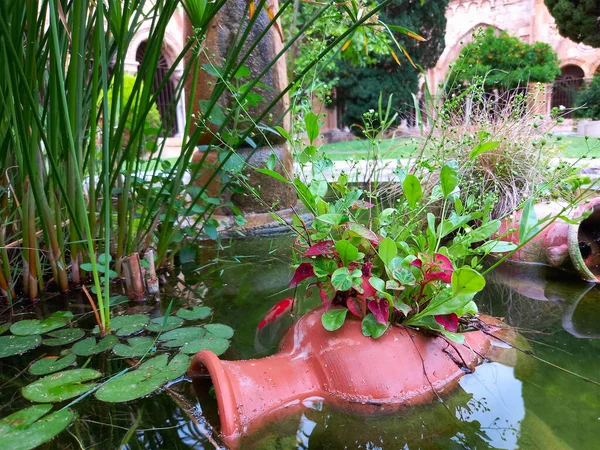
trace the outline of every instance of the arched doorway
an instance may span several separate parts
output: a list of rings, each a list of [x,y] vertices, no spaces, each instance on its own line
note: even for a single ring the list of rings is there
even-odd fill
[[[571,117],[571,113],[570,109],[575,106],[575,97],[577,92],[582,86],[584,79],[584,72],[582,68],[572,64],[561,67],[561,75],[558,76],[553,84],[552,96],[552,100],[551,104],[552,108],[563,106],[568,109],[565,112],[564,117]]]
[[[163,127],[167,128],[163,132],[163,136],[168,137],[175,136],[178,132],[177,107],[175,99],[175,83],[170,78],[157,96],[157,108],[160,114]],[[169,65],[162,51],[159,56],[156,73],[154,77],[154,81],[152,91],[155,94],[165,78],[169,70]],[[136,53],[136,61],[141,65],[146,52],[147,41],[143,41],[138,47]]]

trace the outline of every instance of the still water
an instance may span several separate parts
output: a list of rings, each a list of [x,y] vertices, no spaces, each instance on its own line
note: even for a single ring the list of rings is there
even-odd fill
[[[550,365],[556,365],[586,378],[600,380],[600,289],[593,285],[576,281],[562,273],[546,272],[534,266],[506,266],[489,277],[487,287],[477,300],[482,312],[500,317],[519,330],[522,336],[519,346],[533,351],[538,359],[514,350],[503,352],[499,362],[482,364],[473,374],[463,377],[457,390],[441,402],[385,416],[355,416],[336,411],[317,401],[307,404],[306,410],[269,426],[237,443],[240,449],[561,449],[600,449],[600,387]],[[224,249],[200,248],[195,263],[185,264],[172,273],[159,305],[133,307],[159,312],[173,300],[175,306],[190,306],[203,303],[214,308],[214,321],[232,326],[236,332],[230,349],[222,358],[242,359],[266,356],[276,351],[278,341],[294,319],[290,317],[257,332],[257,326],[266,312],[278,301],[294,293],[286,288],[293,271],[290,267],[290,237],[258,238],[223,243]],[[128,404],[107,405],[91,398],[74,405],[81,419],[45,447],[54,449],[85,448],[211,449],[218,438],[219,419],[215,401],[209,392],[210,384],[207,379],[197,397],[189,381],[175,383],[168,391]],[[0,360],[0,418],[29,404],[20,396],[19,389],[34,380],[27,375],[16,377],[33,355]],[[77,300],[58,297],[38,306],[44,313],[69,308],[75,313],[86,311]],[[313,296],[301,300],[301,309],[307,310],[319,303]],[[297,299],[306,294],[298,290]]]

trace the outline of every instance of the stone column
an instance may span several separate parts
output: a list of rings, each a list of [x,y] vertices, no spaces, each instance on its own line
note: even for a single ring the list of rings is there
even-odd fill
[[[201,57],[201,64],[209,63],[218,67],[223,65],[238,36],[242,35],[250,20],[247,13],[246,0],[228,0],[223,6],[212,22],[203,45],[204,51]],[[263,200],[268,206],[259,201],[251,194],[226,194],[225,198],[230,201],[244,213],[266,213],[272,204],[277,203],[277,209],[284,209],[294,205],[297,200],[293,186],[249,169],[244,171],[248,178],[248,183],[257,190]],[[251,166],[264,167],[270,155],[274,153],[277,157],[276,171],[288,179],[292,176],[293,162],[284,138],[274,133],[259,130],[251,139],[260,147],[253,150],[249,145],[237,151],[238,156],[248,161]],[[288,84],[285,58],[281,57],[258,81],[269,87],[256,87],[253,91],[264,98],[257,106],[248,108],[247,115],[256,120],[264,110],[282,91]],[[280,51],[283,45],[280,36],[274,26],[265,34],[244,64],[250,70],[250,76],[243,78],[242,82],[254,81]],[[199,102],[210,98],[217,79],[202,69],[196,85],[196,93],[193,100],[190,96],[192,89],[191,75],[186,81],[186,91],[188,107],[192,109],[195,119],[194,130],[201,114]],[[277,124],[289,130],[289,118],[285,113],[290,102],[287,95],[273,107],[269,114],[262,119],[261,123],[270,127]],[[240,53],[240,58],[259,37],[260,33],[267,27],[270,20],[265,10],[256,13],[258,17]],[[194,182],[201,186],[210,177],[219,163],[219,151],[211,151],[206,158],[206,167]],[[220,97],[218,103],[224,108],[235,107],[235,100],[227,88]],[[213,133],[219,128],[213,124],[208,125],[212,128],[201,135],[196,145],[207,145],[213,138]],[[218,174],[216,182],[210,186],[209,193],[215,197],[221,189],[223,181],[223,174]],[[186,19],[186,36],[194,35],[190,22]],[[204,155],[200,150],[194,154],[193,161],[200,161]],[[278,8],[277,1],[271,2],[275,12]],[[227,208],[222,211],[227,214]]]

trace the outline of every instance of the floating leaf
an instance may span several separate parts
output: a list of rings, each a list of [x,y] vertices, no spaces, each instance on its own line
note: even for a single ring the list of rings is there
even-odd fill
[[[73,353],[79,356],[89,356],[103,352],[109,350],[113,347],[118,343],[118,338],[113,335],[106,335],[101,341],[97,343],[96,338],[90,337],[78,342],[74,345],[72,349]]]
[[[40,359],[32,364],[29,368],[29,373],[38,376],[45,375],[65,369],[75,363],[76,359],[76,354],[70,353],[65,356],[61,358],[51,357],[47,357]]]
[[[231,339],[234,334],[234,330],[230,326],[222,324],[207,324],[203,326],[209,334],[215,337],[219,337],[225,339]]]
[[[37,335],[19,336],[9,335],[7,336],[0,336],[0,358],[2,358],[24,353],[39,346],[41,344],[42,340],[41,336]]]
[[[67,409],[60,410],[43,417],[47,413],[52,409],[52,405],[47,404],[43,405],[35,405],[12,414],[0,420],[0,448],[15,450],[26,450],[33,449],[48,441],[53,438],[61,432],[75,419],[75,415],[71,410]]]
[[[158,317],[151,320],[146,329],[151,332],[164,332],[172,330],[181,326],[184,321],[178,317],[170,316],[166,319],[166,323],[164,317]]]
[[[84,337],[85,333],[83,330],[76,328],[71,328],[69,329],[60,330],[47,333],[52,338],[44,339],[43,342],[44,345],[53,346],[57,346],[66,345],[74,342]]]
[[[151,338],[147,337],[134,337],[127,340],[129,346],[121,343],[116,344],[113,348],[113,353],[118,356],[130,358],[136,357],[140,357],[152,351],[155,345],[155,340]]]
[[[163,334],[158,339],[162,342],[162,346],[166,348],[176,348],[181,347],[188,343],[203,337],[207,334],[205,328],[195,327],[187,327],[173,330]]]
[[[82,395],[95,387],[97,383],[85,383],[88,381],[96,379],[102,376],[101,372],[91,369],[73,369],[49,375],[38,380],[21,389],[24,397],[31,401],[42,403],[51,402],[59,402]]]
[[[142,331],[149,321],[149,316],[142,314],[134,314],[130,315],[119,316],[111,319],[111,323],[110,324],[112,332],[118,336],[128,336]]]
[[[190,357],[186,355],[178,354],[173,357],[168,364],[168,355],[164,354],[153,358],[143,363],[138,369],[116,377],[112,379],[99,388],[95,395],[99,400],[107,402],[124,402],[129,401],[146,396],[159,389],[165,384],[178,378],[185,374],[189,365]]]
[[[12,325],[9,323],[3,323],[1,324],[0,325],[0,335],[4,334],[10,327]]]
[[[186,354],[194,354],[200,351],[205,350],[209,350],[216,354],[217,356],[222,354],[229,348],[230,342],[226,339],[207,334],[204,338],[198,339],[188,343],[183,346],[180,351]]]
[[[37,335],[46,333],[63,327],[67,325],[68,321],[74,315],[69,312],[60,311],[54,313],[46,319],[41,320],[35,319],[19,321],[11,325],[10,330],[15,335]]]
[[[209,316],[212,312],[211,308],[204,306],[194,306],[191,310],[185,309],[180,309],[176,315],[181,318],[187,320],[197,320],[204,319]]]

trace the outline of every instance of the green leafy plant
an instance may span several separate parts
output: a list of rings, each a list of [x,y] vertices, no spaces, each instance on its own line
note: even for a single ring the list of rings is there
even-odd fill
[[[575,117],[585,118],[595,120],[600,120],[600,74],[596,74],[591,81],[584,84],[576,94],[575,101],[577,108],[574,112]]]

